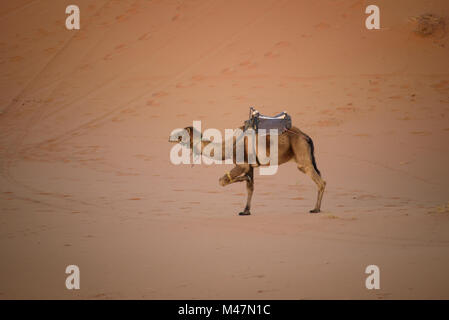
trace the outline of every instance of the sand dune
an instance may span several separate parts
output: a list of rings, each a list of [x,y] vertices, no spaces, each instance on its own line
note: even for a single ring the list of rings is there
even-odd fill
[[[81,30],[69,32],[65,27],[65,8],[70,1],[18,1],[0,4],[0,65],[2,70],[0,80],[0,298],[28,298],[271,299],[356,298],[360,299],[449,298],[449,208],[449,154],[446,143],[449,136],[449,36],[417,36],[411,17],[430,12],[449,17],[448,1],[375,1],[381,9],[381,29],[369,31],[364,27],[366,1],[202,1],[76,1],[81,10]],[[201,120],[204,128],[238,128],[246,118],[252,104],[266,115],[288,110],[294,124],[313,137],[318,165],[327,183],[321,214],[309,215],[315,200],[316,186],[292,164],[283,165],[275,176],[257,176],[251,217],[239,217],[246,195],[242,183],[220,188],[217,180],[230,166],[174,166],[169,160],[168,134],[175,128],[191,125],[193,120]],[[81,269],[81,290],[70,291],[65,288],[65,266],[76,263]],[[381,290],[366,290],[364,269],[372,263],[381,269]]]

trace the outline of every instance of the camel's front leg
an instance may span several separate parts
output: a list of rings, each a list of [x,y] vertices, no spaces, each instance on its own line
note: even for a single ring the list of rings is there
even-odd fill
[[[244,211],[239,213],[239,215],[250,215],[250,209],[252,196],[254,188],[253,171],[253,167],[249,165],[241,166],[243,165],[238,165],[234,168],[229,172],[228,172],[219,179],[220,186],[225,186],[232,183],[246,181],[247,191],[248,196],[247,197],[247,203]]]
[[[248,178],[245,174],[249,171],[249,166],[236,165],[232,170],[228,172],[219,179],[219,183],[221,186],[225,186],[232,183],[246,181],[248,180]]]
[[[254,185],[253,172],[254,171],[253,167],[250,167],[249,171],[245,174],[245,177],[247,177],[246,183],[247,191],[247,203],[245,208],[244,211],[239,213],[239,215],[250,215],[251,213],[250,214],[251,201],[254,189]]]

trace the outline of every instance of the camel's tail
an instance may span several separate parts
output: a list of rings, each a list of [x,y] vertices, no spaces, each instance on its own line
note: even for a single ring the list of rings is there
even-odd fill
[[[317,173],[321,176],[321,174],[317,166],[314,154],[314,145],[312,139],[309,137],[308,136],[307,142],[309,143],[310,147],[311,157],[313,166]]]

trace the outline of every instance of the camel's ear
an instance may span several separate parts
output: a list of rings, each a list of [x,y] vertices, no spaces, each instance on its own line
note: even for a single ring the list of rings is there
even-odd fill
[[[193,127],[189,126],[191,127],[187,127],[183,129],[186,130],[189,135],[191,136],[193,133]]]

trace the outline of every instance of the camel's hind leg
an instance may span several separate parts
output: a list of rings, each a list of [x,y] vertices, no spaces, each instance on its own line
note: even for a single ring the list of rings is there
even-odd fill
[[[325,190],[326,183],[321,177],[315,169],[316,168],[310,167],[305,168],[305,173],[314,181],[318,188],[317,200],[316,201],[315,208],[311,210],[310,209],[310,213],[319,213],[320,211],[322,198]]]
[[[326,183],[322,178],[317,168],[314,156],[314,149],[312,140],[308,137],[296,136],[291,138],[292,149],[295,157],[296,162],[300,171],[308,175],[315,183],[317,185],[318,191],[316,203],[314,209],[310,210],[310,213],[316,213],[320,212],[321,204],[326,184]]]

